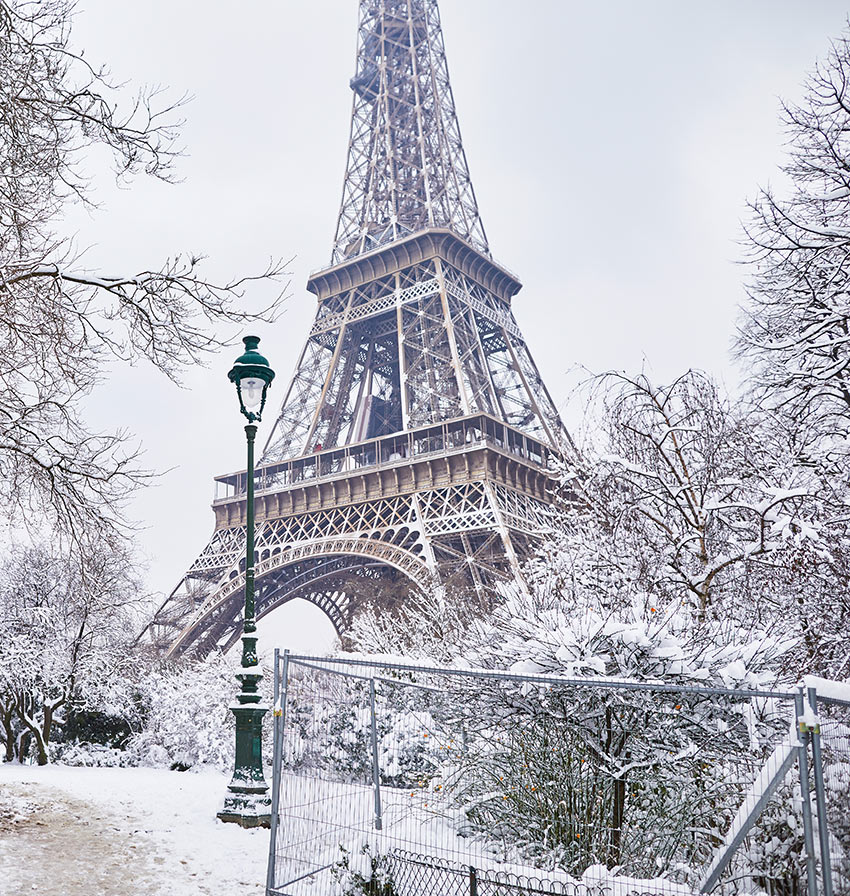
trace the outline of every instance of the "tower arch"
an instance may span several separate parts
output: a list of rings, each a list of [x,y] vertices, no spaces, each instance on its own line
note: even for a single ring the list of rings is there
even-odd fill
[[[260,560],[255,567],[255,594],[256,616],[259,620],[287,602],[300,598],[318,606],[330,620],[339,636],[344,634],[358,608],[368,602],[389,604],[404,597],[411,589],[422,589],[431,584],[433,576],[419,555],[387,541],[360,538],[328,540],[324,543],[279,550]],[[171,641],[165,658],[175,658],[190,648],[201,656],[215,649],[228,650],[240,637],[245,587],[244,563],[241,568],[232,570],[196,609],[191,619]]]

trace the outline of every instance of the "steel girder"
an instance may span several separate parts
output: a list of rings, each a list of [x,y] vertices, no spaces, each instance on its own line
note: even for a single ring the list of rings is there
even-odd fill
[[[517,325],[509,304],[473,277],[438,256],[396,271],[393,275],[350,288],[323,299],[263,455],[264,464],[307,453],[318,446],[325,449],[359,442],[370,436],[411,429],[480,412],[487,413],[555,447],[565,438],[562,423]]]
[[[361,0],[356,72],[350,83],[354,94],[347,167],[332,259],[335,263],[404,235],[431,227],[450,227],[479,251],[490,254],[467,164],[454,105],[436,0]]]

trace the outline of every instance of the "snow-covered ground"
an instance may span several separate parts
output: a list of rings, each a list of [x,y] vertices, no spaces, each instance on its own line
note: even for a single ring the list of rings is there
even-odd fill
[[[120,896],[130,892],[144,896],[189,896],[263,893],[268,849],[268,830],[246,830],[216,821],[215,814],[221,806],[228,778],[216,772],[183,773],[154,769],[118,768],[75,768],[56,765],[41,768],[0,763],[0,896],[22,896],[28,892],[45,896]]]
[[[213,771],[179,773],[158,769],[120,768],[85,768],[56,765],[42,767],[0,763],[0,896],[25,896],[28,892],[48,896],[140,896],[221,896],[225,894],[263,894],[270,835],[264,830],[246,830],[216,821],[228,778]],[[437,818],[413,831],[408,811],[397,814],[408,793],[389,789],[384,793],[387,830],[381,835],[358,836],[355,824],[348,833],[353,867],[363,863],[358,847],[368,840],[381,852],[396,844],[405,847],[425,839],[430,853],[457,859]],[[689,891],[665,881],[644,881],[612,877],[603,867],[593,866],[576,885],[576,893],[586,892],[602,878],[613,894],[641,892],[683,896]],[[325,785],[337,810],[341,806],[371,824],[371,804],[353,797],[343,785]],[[316,857],[318,843],[313,843],[309,866],[339,858],[339,840],[333,840],[333,855]],[[500,870],[523,874],[534,869],[500,864]],[[297,817],[290,817],[290,836],[297,834]],[[475,857],[479,867],[487,866],[480,855]]]

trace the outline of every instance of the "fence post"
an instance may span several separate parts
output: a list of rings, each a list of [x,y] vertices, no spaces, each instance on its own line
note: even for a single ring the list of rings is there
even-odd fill
[[[808,729],[803,720],[805,701],[802,686],[795,697],[798,735],[801,741],[801,746],[798,753],[798,766],[799,772],[806,856],[807,888],[808,896],[817,896],[816,864],[810,790],[809,785],[808,752],[810,737]]]
[[[375,829],[382,830],[382,812],[380,790],[380,773],[377,735],[375,681],[372,677],[369,682],[370,688],[371,730],[372,760],[372,770],[374,794]]]
[[[274,690],[273,709],[273,730],[272,799],[270,829],[269,852],[266,887],[266,896],[270,896],[275,884],[276,848],[276,839],[278,824],[282,751],[283,745],[283,728],[285,717],[287,686],[288,682],[289,649],[284,651],[282,672],[280,668],[280,649],[275,647],[273,681]]]
[[[829,836],[823,770],[819,720],[811,730],[812,754],[812,761],[815,789],[821,858],[823,896],[833,896],[829,842]],[[808,688],[808,695],[809,704],[817,718],[817,694],[815,688]]]
[[[469,868],[469,888],[470,896],[478,896],[477,875],[475,867],[470,865]]]

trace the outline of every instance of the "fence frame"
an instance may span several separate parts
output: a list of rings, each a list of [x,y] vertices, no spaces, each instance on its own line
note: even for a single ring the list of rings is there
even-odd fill
[[[816,687],[801,685],[793,691],[752,688],[732,688],[669,684],[659,681],[638,681],[609,678],[573,678],[549,675],[535,675],[487,670],[470,670],[392,661],[384,658],[321,657],[283,652],[276,648],[274,654],[274,719],[273,785],[268,865],[265,896],[277,896],[280,892],[275,886],[277,832],[280,824],[280,786],[289,671],[292,664],[345,677],[369,681],[371,767],[374,796],[374,824],[376,831],[382,828],[380,776],[375,701],[375,683],[381,676],[353,673],[337,667],[372,669],[378,667],[399,672],[425,672],[459,678],[473,677],[485,680],[619,690],[735,697],[744,699],[763,698],[793,701],[795,718],[791,729],[797,737],[747,814],[739,830],[729,842],[720,847],[700,887],[700,893],[710,893],[776,789],[785,780],[792,764],[797,764],[801,794],[806,860],[807,896],[818,896],[818,864],[821,872],[821,896],[834,896],[820,726],[817,713],[819,701],[850,707],[850,700],[819,696]],[[469,865],[470,896],[477,896],[477,870]],[[811,771],[814,784],[815,812],[813,817],[809,770],[809,748],[811,752]],[[817,820],[819,850],[815,848],[814,825]],[[430,686],[410,682],[410,686],[433,690]]]

